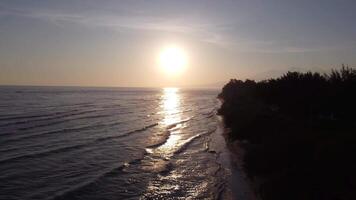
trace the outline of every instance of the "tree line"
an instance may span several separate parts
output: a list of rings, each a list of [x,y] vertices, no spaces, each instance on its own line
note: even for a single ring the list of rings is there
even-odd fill
[[[341,69],[332,71],[326,75],[316,72],[288,72],[280,77],[261,81],[233,79],[223,87],[222,92],[217,96],[224,102],[217,113],[224,117],[225,126],[229,129],[228,135],[230,141],[239,140],[246,151],[243,159],[244,167],[250,178],[254,180],[257,189],[262,199],[307,199],[329,200],[334,199],[356,199],[356,74],[356,70],[347,66],[343,65]]]

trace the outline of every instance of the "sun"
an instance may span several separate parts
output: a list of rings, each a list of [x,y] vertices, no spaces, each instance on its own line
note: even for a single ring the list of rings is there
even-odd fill
[[[162,69],[167,73],[172,75],[176,75],[180,74],[186,69],[187,65],[187,56],[184,50],[185,49],[180,48],[176,46],[170,46],[165,48],[160,52],[159,57],[159,64]]]

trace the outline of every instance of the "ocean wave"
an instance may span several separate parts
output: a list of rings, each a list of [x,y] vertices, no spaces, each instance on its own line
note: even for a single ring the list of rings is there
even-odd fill
[[[170,135],[170,131],[164,131],[156,135],[152,138],[150,139],[152,140],[147,143],[151,143],[145,147],[147,148],[150,149],[152,148],[155,148],[164,144],[168,139]]]
[[[180,124],[190,121],[193,117],[192,117],[182,120],[179,121],[171,124],[167,125],[166,129],[171,129]]]
[[[45,121],[52,120],[74,116],[86,114],[90,113],[97,112],[97,110],[88,110],[90,111],[86,111],[76,112],[77,111],[68,112],[68,115],[67,113],[62,115],[63,114],[58,115],[54,113],[55,114],[49,114],[46,116],[52,116],[52,117],[37,119],[32,119],[20,121],[11,122],[0,125],[0,127],[5,127],[13,125],[27,124],[29,123]]]
[[[215,108],[210,111],[205,113],[201,113],[206,116],[208,117],[206,118],[210,118],[216,114],[217,110],[217,108]]]
[[[87,193],[84,191],[88,191],[91,186],[94,186],[103,179],[107,177],[110,177],[119,175],[120,173],[124,173],[124,169],[130,166],[131,165],[140,163],[143,158],[144,158],[144,154],[142,154],[142,156],[138,158],[123,163],[123,164],[116,166],[113,167],[101,172],[93,178],[84,182],[77,184],[66,190],[64,190],[56,194],[48,199],[55,200],[69,199],[79,194]]]
[[[59,111],[53,112],[46,114],[39,114],[25,115],[21,115],[21,116],[14,114],[12,116],[4,117],[0,117],[0,120],[10,120],[23,119],[32,118],[49,117],[55,115],[60,115],[70,113],[81,111],[78,109],[72,109],[74,110],[63,111]]]
[[[22,140],[30,138],[41,137],[48,134],[63,133],[74,132],[78,131],[89,130],[93,128],[99,128],[105,126],[111,125],[112,126],[117,125],[122,123],[124,122],[115,122],[107,124],[89,125],[76,128],[72,128],[62,129],[55,131],[51,131],[38,134],[34,135],[26,135],[22,137],[18,138],[14,138],[3,141],[1,144]],[[119,135],[105,136],[107,137],[98,138],[87,144],[97,143],[95,142],[101,142],[118,138],[124,137],[134,133],[141,132],[149,129],[158,125],[158,123],[154,123],[149,125],[148,125],[141,128],[126,132],[123,134]],[[0,150],[0,152],[6,152],[15,150],[20,149],[19,147],[15,147],[15,148]],[[1,159],[0,162],[1,164]]]
[[[158,125],[158,123],[154,123],[149,125],[148,125],[141,128],[130,131],[120,135],[116,135],[100,138],[96,139],[96,141],[104,141],[113,139],[118,138],[124,137],[129,135],[135,133],[141,132],[149,129]]]
[[[173,155],[179,154],[186,150],[189,145],[197,139],[210,134],[214,132],[215,131],[217,130],[215,129],[213,130],[212,130],[199,134],[196,135],[189,138],[185,140],[181,146],[176,150],[173,153]]]
[[[217,115],[216,114],[214,111],[214,113],[210,113],[212,114],[206,116],[206,118],[211,118]]]
[[[13,115],[9,116],[5,115],[0,116],[0,121],[5,121],[12,120],[23,119],[32,118],[47,117],[53,115],[51,114],[41,114],[39,115],[27,115],[23,116]]]
[[[3,159],[0,160],[0,164],[2,164],[16,161],[24,159],[34,159],[43,157],[48,156],[53,154],[62,153],[76,149],[89,145],[89,143],[84,143],[86,144],[80,144],[68,146],[57,148],[49,150],[32,153],[12,157]]]
[[[96,184],[100,179],[101,177],[106,176],[104,175],[113,171],[120,171],[126,166],[122,165],[119,165],[119,166],[112,168],[94,178],[91,179],[84,182],[82,182],[71,187],[56,194],[49,198],[47,199],[55,200],[68,199],[72,198],[78,194],[81,194],[83,190],[87,189],[86,188]]]
[[[25,127],[19,128],[17,129],[21,131],[28,130],[29,130],[42,127],[50,126],[67,122],[75,120],[90,119],[95,118],[99,118],[108,117],[112,115],[102,114],[104,115],[96,115],[80,117],[68,119],[57,121],[52,122],[44,124],[40,124],[28,127]]]
[[[141,169],[147,172],[156,173],[160,173],[158,174],[164,175],[170,172],[173,168],[173,163],[168,160],[159,158],[158,159],[146,158],[148,159],[142,162],[145,162],[141,165]]]
[[[151,148],[155,148],[160,146],[167,142],[167,141],[171,134],[171,132],[176,130],[175,127],[180,124],[190,121],[193,117],[192,117],[185,119],[171,124],[166,127],[166,131],[161,132],[161,133],[154,136],[152,140],[151,138],[151,144],[147,145],[146,148],[151,149]]]
[[[92,129],[96,129],[104,127],[113,127],[120,124],[125,123],[127,123],[138,119],[133,119],[131,120],[122,121],[118,121],[107,123],[98,123],[91,125],[86,125],[77,127],[69,128],[63,128],[55,130],[50,131],[34,132],[33,134],[29,133],[18,134],[17,133],[15,138],[5,138],[0,141],[0,144],[11,142],[18,141],[25,139],[33,138],[51,134],[66,133],[81,131]],[[87,117],[82,117],[78,118],[65,120],[67,121],[71,121],[77,119],[87,119]],[[87,116],[90,118],[96,118],[93,116]],[[9,132],[8,131],[7,136],[9,136]],[[0,135],[0,136],[4,136],[5,134]]]
[[[41,137],[45,135],[63,133],[67,133],[80,131],[89,130],[95,128],[99,128],[105,126],[104,124],[96,124],[94,125],[88,125],[72,128],[64,128],[51,131],[46,131],[33,134],[28,134],[20,136],[15,138],[11,138],[4,140],[1,141],[0,144],[2,144],[11,142],[18,141],[26,139],[30,139]]]

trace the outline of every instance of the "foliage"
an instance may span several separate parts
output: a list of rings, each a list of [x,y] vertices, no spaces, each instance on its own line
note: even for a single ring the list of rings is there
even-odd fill
[[[219,96],[223,103],[218,113],[224,116],[225,125],[232,130],[229,134],[231,140],[237,139],[246,142],[246,154],[244,158],[245,168],[250,177],[263,180],[258,189],[263,199],[322,199],[356,199],[356,154],[356,70],[343,65],[340,70],[332,70],[331,74],[289,72],[278,78],[256,82],[252,80],[244,81],[233,79],[224,86]]]

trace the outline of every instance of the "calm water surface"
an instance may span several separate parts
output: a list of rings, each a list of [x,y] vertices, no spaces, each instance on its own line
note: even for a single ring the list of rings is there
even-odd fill
[[[216,99],[217,90],[184,90],[173,88],[160,89],[90,88],[42,87],[0,87],[0,199],[142,199],[220,199],[230,183],[229,178],[232,174],[229,161],[216,114],[218,103]],[[238,194],[243,199],[243,194]]]

